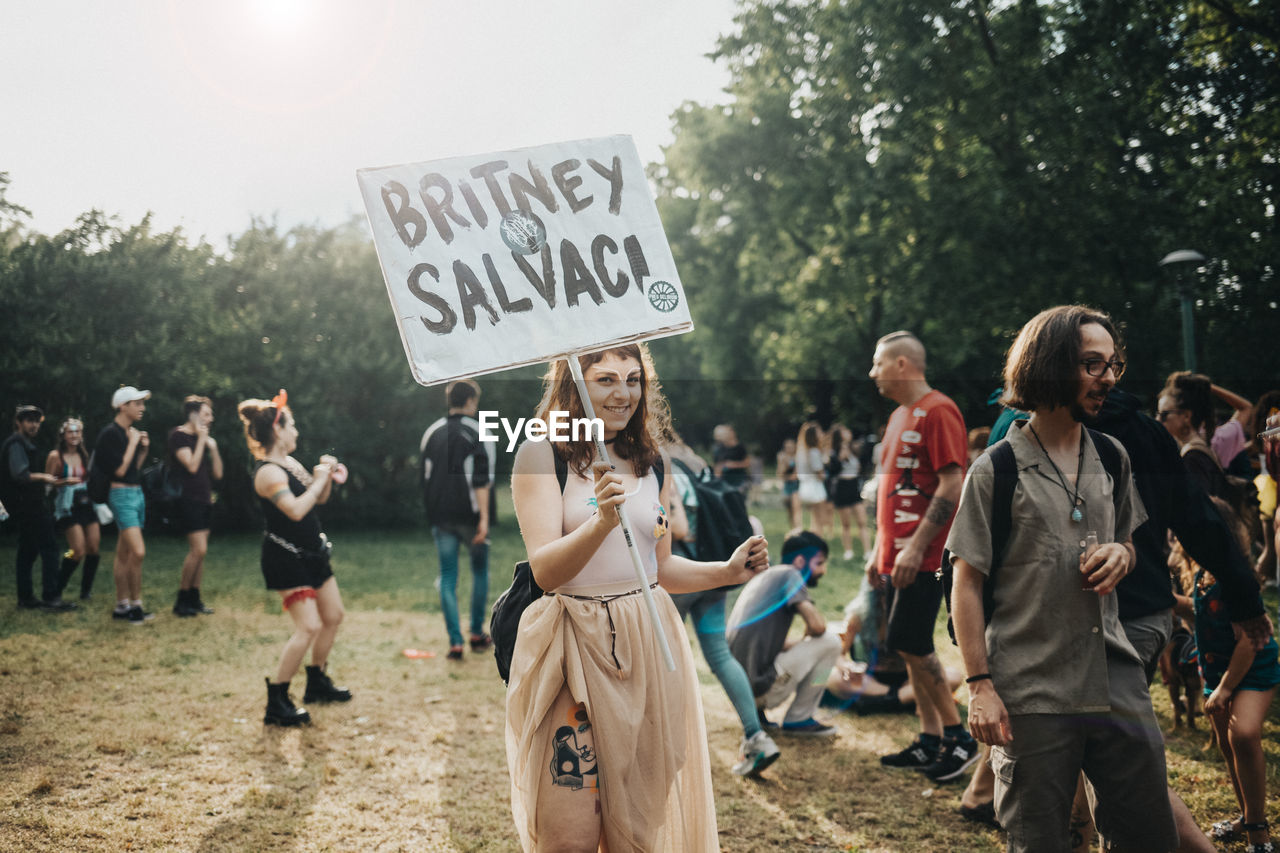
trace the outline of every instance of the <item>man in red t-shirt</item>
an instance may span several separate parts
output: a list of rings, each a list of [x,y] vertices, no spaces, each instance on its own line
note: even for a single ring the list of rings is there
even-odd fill
[[[913,334],[900,330],[878,340],[870,374],[881,394],[899,404],[891,416],[880,451],[876,544],[867,566],[871,579],[887,591],[889,613],[886,644],[903,657],[914,688],[922,732],[904,751],[881,757],[884,766],[918,768],[936,782],[954,781],[979,757],[977,744],[964,728],[933,643],[933,633],[943,595],[942,585],[935,575],[961,491],[967,455],[967,433],[962,416],[952,400],[929,386],[925,378],[925,347]]]

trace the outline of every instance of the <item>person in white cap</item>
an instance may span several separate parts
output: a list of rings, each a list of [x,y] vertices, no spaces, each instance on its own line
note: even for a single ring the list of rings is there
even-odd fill
[[[116,411],[115,419],[99,433],[94,452],[94,465],[110,479],[108,504],[116,520],[118,536],[113,568],[117,597],[117,603],[112,615],[114,619],[141,626],[155,616],[143,608],[141,597],[141,577],[145,546],[142,531],[145,520],[145,501],[141,485],[141,470],[145,462],[150,442],[147,432],[134,426],[143,416],[151,392],[124,385],[112,395],[112,406]]]

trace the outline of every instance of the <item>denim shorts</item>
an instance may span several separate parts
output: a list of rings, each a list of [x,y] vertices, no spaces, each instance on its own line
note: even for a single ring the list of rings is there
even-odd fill
[[[108,504],[113,513],[118,530],[123,530],[134,527],[141,528],[145,525],[145,499],[141,487],[137,486],[111,487],[108,497]]]

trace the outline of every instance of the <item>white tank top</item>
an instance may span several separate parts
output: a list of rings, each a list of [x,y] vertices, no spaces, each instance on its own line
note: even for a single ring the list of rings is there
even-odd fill
[[[578,595],[613,595],[634,590],[639,588],[620,524],[613,528],[580,572],[574,578],[554,591]],[[657,582],[656,545],[659,539],[669,534],[669,523],[659,499],[659,489],[656,474],[652,471],[639,482],[639,490],[635,495],[638,480],[628,471],[622,474],[624,488],[628,495],[625,506],[639,554],[650,584]],[[593,481],[578,476],[570,470],[563,493],[563,533],[567,534],[582,525],[596,512]]]

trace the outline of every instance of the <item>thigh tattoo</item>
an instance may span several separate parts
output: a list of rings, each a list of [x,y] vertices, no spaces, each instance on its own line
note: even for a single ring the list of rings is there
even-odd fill
[[[579,743],[578,736],[592,730],[582,702],[570,708],[568,725],[561,725],[554,734],[553,755],[550,765],[552,784],[576,790],[598,788],[597,756],[589,744]]]

